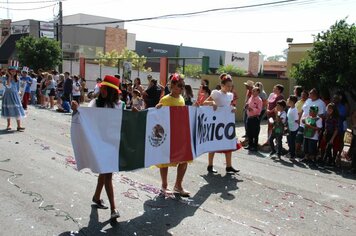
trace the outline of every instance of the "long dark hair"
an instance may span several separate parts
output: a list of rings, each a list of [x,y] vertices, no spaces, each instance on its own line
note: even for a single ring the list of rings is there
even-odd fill
[[[97,99],[96,100],[96,106],[99,107],[103,107],[114,108],[118,103],[119,99],[119,95],[116,89],[106,86],[105,86],[107,90],[107,94],[106,98],[103,98],[100,92],[99,95]]]
[[[211,91],[208,86],[203,86],[202,89],[202,91],[206,91],[204,92],[208,93],[209,97],[211,93]]]
[[[329,103],[326,108],[326,109],[330,108],[334,111],[333,112],[330,116],[327,114],[327,117],[334,118],[332,119],[337,119],[339,118],[339,114],[336,104],[332,103]]]
[[[185,88],[185,92],[187,97],[192,98],[194,97],[192,89],[193,88],[189,85],[185,85],[184,88]]]
[[[14,81],[17,83],[19,79],[18,78],[17,70],[15,74],[13,77]],[[8,76],[5,77],[10,78]],[[9,74],[11,75],[10,71]]]

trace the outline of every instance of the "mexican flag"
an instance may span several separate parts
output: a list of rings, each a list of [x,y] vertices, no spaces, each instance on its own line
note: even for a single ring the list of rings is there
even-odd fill
[[[93,108],[80,107],[72,119],[71,133],[71,137],[78,170],[89,168],[94,172],[101,173],[107,173],[131,170],[148,167],[157,164],[175,163],[193,160],[195,151],[194,152],[195,118],[196,108],[192,107],[163,107],[159,109],[151,108],[147,110],[136,112],[115,109]]]
[[[196,110],[192,107],[163,107],[159,109],[154,108],[139,112],[123,111],[121,130],[119,154],[119,170],[131,170],[151,166],[157,164],[177,163],[192,160],[194,156],[194,145],[193,141],[195,122],[195,114]]]

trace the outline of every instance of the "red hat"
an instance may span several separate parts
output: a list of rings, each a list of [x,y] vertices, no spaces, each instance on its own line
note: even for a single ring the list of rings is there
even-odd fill
[[[103,82],[100,83],[99,87],[103,86],[107,86],[113,88],[117,90],[119,94],[121,94],[121,90],[119,89],[120,81],[119,79],[113,76],[108,75],[107,74],[104,78]]]
[[[181,76],[177,73],[175,73],[171,75],[171,81],[179,81],[181,78]]]

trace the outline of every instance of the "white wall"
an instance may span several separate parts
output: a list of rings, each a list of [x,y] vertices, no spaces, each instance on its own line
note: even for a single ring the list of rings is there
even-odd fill
[[[136,50],[136,34],[131,33],[127,33],[127,43],[126,47],[130,50],[134,50],[132,51]]]
[[[248,71],[249,67],[249,54],[245,53],[227,52],[225,52],[225,61],[224,65],[232,65],[237,66],[237,67],[246,71]]]
[[[78,24],[85,23],[102,22],[106,22],[115,21],[119,20],[119,19],[104,17],[92,15],[84,14],[80,13],[80,14],[69,15],[63,17],[63,23],[66,24]],[[80,26],[83,27],[92,28],[96,29],[105,30],[105,27],[114,27],[114,29],[117,25],[119,28],[124,29],[124,23],[116,23],[112,24],[92,25],[84,26],[86,25]]]

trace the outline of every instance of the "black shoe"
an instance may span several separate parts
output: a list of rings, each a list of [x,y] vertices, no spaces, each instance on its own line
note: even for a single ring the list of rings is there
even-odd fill
[[[24,132],[25,128],[23,127],[17,127],[17,131],[20,132]]]
[[[211,173],[218,173],[216,169],[213,168],[213,166],[208,166],[207,169],[208,172]]]
[[[245,146],[244,149],[249,150],[252,148],[249,146]]]
[[[95,200],[93,197],[92,202],[95,203],[97,208],[102,209],[108,209],[108,206],[105,205],[103,200],[102,199],[98,200]]]
[[[253,147],[249,148],[249,151],[256,152],[258,149],[256,147]]]
[[[269,157],[273,157],[275,153],[276,155],[276,152],[275,151],[271,151],[269,155]]]
[[[237,173],[241,171],[239,169],[235,169],[232,167],[226,167],[226,172],[229,173]]]

